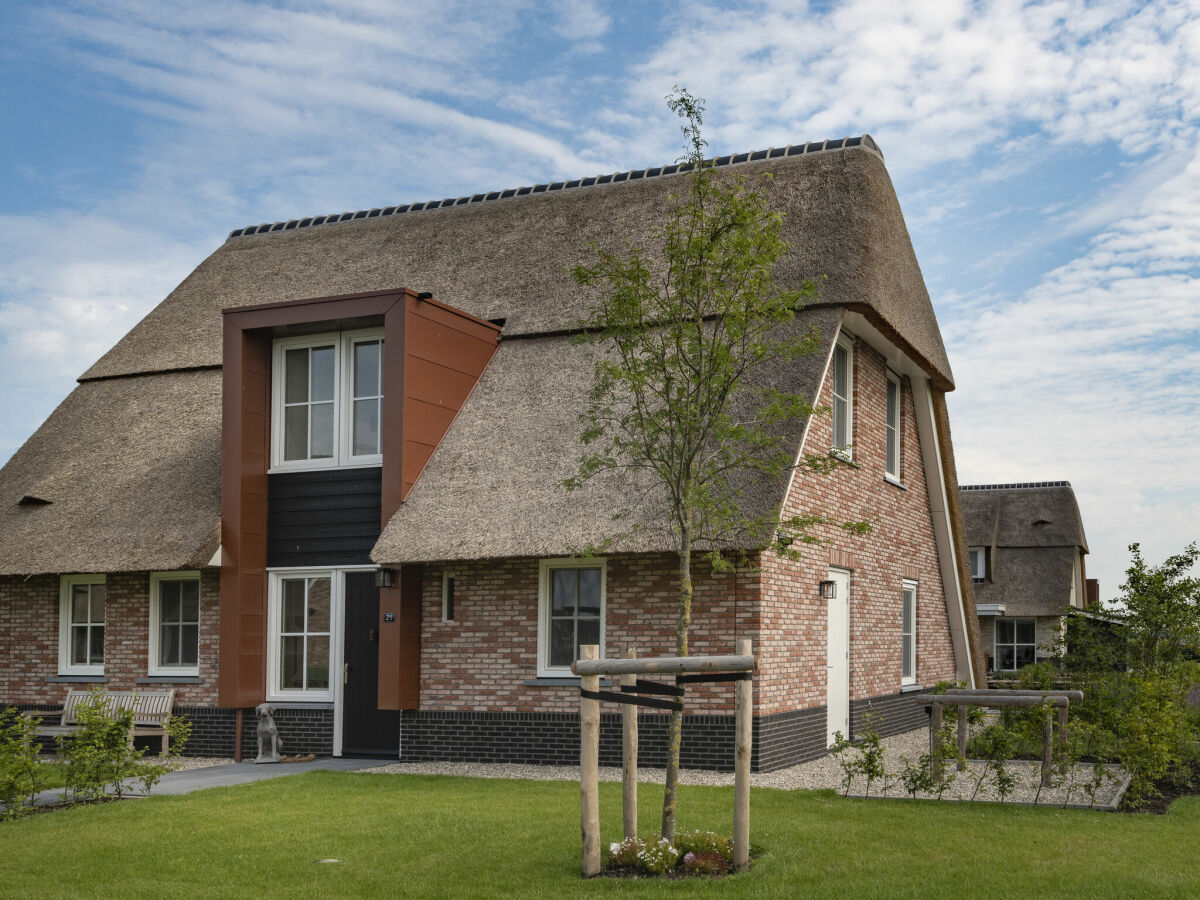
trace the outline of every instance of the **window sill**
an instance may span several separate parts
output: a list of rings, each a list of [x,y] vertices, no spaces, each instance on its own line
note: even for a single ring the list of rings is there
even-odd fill
[[[298,701],[276,700],[268,698],[266,702],[277,710],[332,709],[334,705],[332,701]]]
[[[522,686],[535,687],[579,687],[580,683],[580,678],[575,676],[568,676],[564,677],[554,676],[546,676],[524,681]],[[602,678],[600,684],[603,686],[612,686],[613,682],[606,678]]]
[[[911,693],[923,690],[922,685],[915,683],[909,684],[901,684],[900,693]]]
[[[885,475],[884,480],[887,483],[902,490],[907,491],[907,487],[897,479],[889,475]]]
[[[159,676],[155,675],[136,679],[135,684],[143,685],[158,684],[202,684],[205,682],[197,675]]]
[[[106,678],[103,674],[97,675],[67,675],[46,676],[45,683],[106,683]]]
[[[357,462],[341,464],[315,465],[290,465],[276,464],[268,469],[268,475],[295,473],[316,473],[341,471],[351,469],[361,469],[382,468],[382,460],[371,462]]]
[[[853,457],[846,451],[836,448],[830,448],[828,451],[828,456],[854,468],[861,468],[860,464],[854,461]]]

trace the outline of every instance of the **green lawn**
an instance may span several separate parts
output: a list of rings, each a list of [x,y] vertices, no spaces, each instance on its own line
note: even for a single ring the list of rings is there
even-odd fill
[[[898,801],[860,801],[832,795],[755,790],[752,795],[752,842],[766,851],[750,873],[722,880],[661,882],[579,878],[578,786],[574,784],[316,772],[243,786],[74,809],[0,823],[0,895],[7,897],[128,897],[197,896],[384,897],[763,896],[946,897],[1074,895],[1092,897],[1165,896],[1196,897],[1200,891],[1200,798],[1184,798],[1164,816]],[[730,831],[732,788],[680,788],[681,827]],[[620,838],[620,785],[600,785],[605,840]],[[662,789],[642,786],[643,827],[653,830]],[[332,856],[338,864],[314,862]]]

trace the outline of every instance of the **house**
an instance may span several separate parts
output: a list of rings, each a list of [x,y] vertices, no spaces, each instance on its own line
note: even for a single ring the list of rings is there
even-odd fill
[[[589,242],[611,250],[642,242],[686,181],[671,166],[239,229],[80,379],[77,387],[0,472],[0,701],[44,709],[71,687],[170,684],[193,727],[191,751],[226,755],[253,742],[253,706],[272,701],[285,750],[451,760],[570,762],[578,748],[578,694],[568,666],[580,643],[600,642],[607,654],[671,655],[677,585],[670,543],[651,532],[615,540],[601,559],[572,555],[628,529],[611,514],[644,498],[644,484],[613,473],[569,494],[560,486],[579,460],[578,412],[592,375],[594,347],[571,340],[593,295],[565,276],[569,265],[590,259]],[[854,461],[825,476],[799,467],[783,481],[750,480],[743,491],[748,512],[818,512],[874,524],[866,538],[831,528],[795,562],[746,539],[752,564],[720,576],[697,564],[691,652],[729,653],[736,637],[753,637],[760,662],[755,688],[754,765],[762,771],[824,754],[833,731],[852,731],[870,710],[886,734],[925,721],[910,694],[942,680],[975,681],[980,656],[944,393],[953,389],[952,372],[880,149],[866,136],[718,158],[719,177],[774,173],[768,189],[792,251],[776,272],[784,283],[826,275],[821,299],[798,314],[794,328],[820,332],[818,352],[771,377],[833,411],[789,423],[784,437],[798,453],[838,453]],[[688,690],[683,764],[729,768],[732,760],[732,691],[721,685]],[[643,712],[643,761],[662,761],[666,717]],[[618,714],[604,716],[604,758],[619,759]]]
[[[958,487],[966,530],[977,614],[989,671],[1009,671],[1059,655],[1065,615],[1098,607],[1098,582],[1086,578],[1087,543],[1078,506],[1072,487],[1067,480],[1031,483],[964,485]]]

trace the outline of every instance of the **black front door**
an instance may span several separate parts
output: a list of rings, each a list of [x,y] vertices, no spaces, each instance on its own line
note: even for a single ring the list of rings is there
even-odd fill
[[[344,755],[399,756],[399,711],[377,709],[378,669],[379,589],[374,586],[374,572],[347,572],[345,576],[345,602],[344,657],[346,666],[343,696],[343,730],[342,751]]]

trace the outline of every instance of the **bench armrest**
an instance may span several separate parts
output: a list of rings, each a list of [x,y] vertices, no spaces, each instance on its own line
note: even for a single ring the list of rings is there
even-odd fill
[[[59,718],[65,713],[63,707],[55,710],[24,710],[20,713],[23,717],[30,718],[44,718],[48,717]]]

